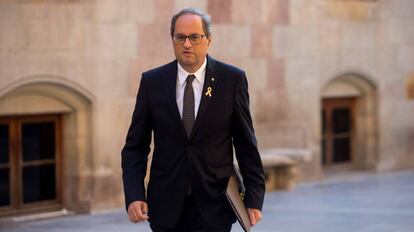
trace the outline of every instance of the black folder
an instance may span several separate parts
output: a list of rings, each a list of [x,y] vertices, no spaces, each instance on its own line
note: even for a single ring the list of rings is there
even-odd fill
[[[239,175],[235,176],[230,176],[227,185],[225,194],[229,203],[231,206],[241,226],[244,230],[246,232],[250,232],[251,226],[247,210],[243,201],[243,199],[244,191],[243,193],[244,187],[242,181]],[[236,170],[236,174],[238,174],[237,172]]]

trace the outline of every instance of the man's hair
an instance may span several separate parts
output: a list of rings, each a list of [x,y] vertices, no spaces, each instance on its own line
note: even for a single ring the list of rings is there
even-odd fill
[[[190,14],[199,16],[202,20],[203,28],[204,33],[208,36],[206,37],[210,37],[211,33],[211,19],[210,15],[207,14],[200,10],[196,8],[185,8],[178,13],[172,17],[171,22],[171,36],[173,36],[175,31],[175,26],[177,19],[181,16],[186,14]]]

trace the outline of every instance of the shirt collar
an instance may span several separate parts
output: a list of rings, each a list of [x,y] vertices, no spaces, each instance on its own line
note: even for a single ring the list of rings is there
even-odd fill
[[[185,85],[186,80],[188,75],[193,74],[200,83],[204,83],[206,67],[207,62],[207,58],[205,58],[204,62],[200,68],[194,73],[191,73],[187,72],[177,61],[178,71],[178,77],[179,85],[181,86]]]

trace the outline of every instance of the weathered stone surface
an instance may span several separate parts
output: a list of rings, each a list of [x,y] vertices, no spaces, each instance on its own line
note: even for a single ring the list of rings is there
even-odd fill
[[[287,120],[280,120],[278,121],[274,120],[274,121],[262,123],[259,122],[255,124],[256,134],[258,138],[258,143],[260,148],[298,148],[302,149],[307,147],[307,140],[309,136],[305,128],[307,126],[302,122],[290,122]]]
[[[407,78],[406,83],[406,91],[407,99],[412,100],[414,100],[414,71],[410,73]]]
[[[6,20],[15,20],[20,19],[21,15],[19,14],[21,7],[20,7],[14,3],[10,2],[11,3],[7,3],[3,2],[4,3],[0,3],[0,19],[1,21]]]
[[[121,3],[118,2],[118,5],[126,5],[127,9],[127,16],[128,21],[131,21],[141,23],[149,23],[154,22],[156,17],[157,17],[157,9],[155,4],[153,1],[141,0],[128,0]]]
[[[251,56],[254,58],[265,58],[263,57],[270,58],[272,55],[273,46],[272,43],[272,28],[271,26],[259,24],[254,26],[253,27],[251,31],[251,37],[250,41],[251,43],[250,47],[251,51]]]
[[[92,24],[86,24],[86,30],[89,32],[85,34],[85,49],[84,51],[87,55],[111,58],[117,59],[118,58],[127,58],[136,57],[138,52],[138,45],[141,38],[137,38],[139,33],[134,23],[109,24],[105,23],[94,23]]]
[[[231,8],[231,17],[233,23],[240,24],[253,24],[258,23],[262,21],[261,18],[263,13],[262,2],[263,1],[236,0],[238,1],[232,1]]]
[[[174,54],[173,51],[173,45],[172,40],[170,34],[170,29],[169,25],[165,24],[142,24],[138,26],[138,57],[143,57],[147,58],[152,57],[169,57]]]
[[[155,15],[154,5],[154,1],[136,0],[124,0],[121,5],[120,2],[116,0],[104,0],[100,1],[96,1],[94,5],[94,20],[102,22],[121,22],[132,21],[142,23],[149,23],[154,21]]]
[[[393,1],[385,1],[381,2],[380,10],[381,14],[382,17],[387,19],[392,18],[401,18],[412,19],[414,18],[414,14],[412,10],[414,7],[414,2],[409,0],[397,0]]]
[[[122,21],[126,20],[128,13],[128,8],[127,4],[117,4],[120,2],[116,0],[101,0],[100,3],[95,6],[95,20],[100,21],[108,22],[115,21]]]
[[[317,40],[319,44],[319,49],[323,51],[328,51],[326,50],[332,51],[338,54],[338,50],[341,46],[343,35],[343,31],[340,23],[335,21],[323,21],[318,24],[317,31]]]
[[[185,8],[190,8],[188,7],[197,8],[207,12],[208,10],[207,4],[208,0],[201,0],[197,1],[189,0],[175,0],[174,3],[174,12],[178,13],[181,10]],[[225,2],[224,0],[223,2]],[[210,11],[209,13],[211,13]]]
[[[288,111],[286,111],[287,107],[287,103],[286,94],[285,90],[278,91],[274,90],[267,90],[265,91],[257,91],[255,94],[255,98],[254,105],[255,103],[254,117],[255,121],[259,124],[269,123],[274,122],[286,120],[287,118]]]
[[[387,35],[383,29],[383,27],[378,23],[348,23],[342,25],[341,32],[342,42],[341,47],[345,49],[349,48],[368,49],[378,48],[382,44],[384,44]]]
[[[250,29],[248,26],[224,25],[217,25],[213,27],[213,37],[212,43],[210,46],[210,53],[216,56],[223,57],[236,58],[245,58],[250,57]]]
[[[156,11],[154,18],[155,23],[161,23],[167,25],[170,23],[172,15],[177,13],[179,12],[174,12],[174,1],[168,0],[153,0],[154,4],[154,9],[155,7]]]
[[[408,19],[397,19],[393,18],[389,20],[383,25],[383,30],[384,30],[388,33],[384,37],[394,44],[404,45],[408,45],[412,44],[412,41],[414,41],[414,29],[412,26],[412,20]]]
[[[262,16],[263,21],[267,23],[268,22],[272,24],[279,25],[286,25],[290,23],[290,12],[292,12],[291,7],[291,0],[265,0],[262,6],[264,12]]]
[[[352,21],[361,22],[374,20],[378,18],[379,11],[378,10],[378,1],[370,1],[348,0],[335,0],[333,1],[320,1],[319,3],[320,11],[321,15],[328,18],[333,19]]]
[[[214,58],[226,63],[228,63],[241,69],[245,71],[246,73],[248,83],[248,87],[250,94],[250,103],[251,101],[250,107],[253,115],[256,108],[256,104],[254,104],[256,96],[255,91],[262,91],[266,89],[268,72],[267,63],[267,59],[261,59],[231,58],[227,57],[213,56]]]
[[[408,73],[411,72],[414,66],[414,45],[410,45],[406,46],[400,46],[398,49],[397,65],[398,69],[404,73]]]
[[[218,24],[231,23],[232,15],[232,1],[230,0],[208,0],[207,7],[208,5],[208,12],[211,16],[212,17],[212,21],[214,24]]]
[[[322,7],[324,3],[320,1],[316,4],[311,0],[290,0],[289,3],[289,21],[291,25],[316,25],[320,23],[320,22],[324,22],[328,21],[328,20],[324,21],[320,21],[319,19],[324,12]]]
[[[6,114],[20,115],[45,113],[49,114],[60,113],[65,113],[73,111],[67,106],[58,101],[39,95],[34,94],[29,96],[21,96],[9,97],[3,100],[0,104],[0,115],[8,115]]]
[[[267,86],[266,84],[267,89],[274,89],[278,91],[283,90],[285,87],[285,64],[283,59],[273,59],[269,61],[268,65],[268,69]]]
[[[0,26],[1,30],[0,37],[0,51],[4,52],[19,51],[23,50],[27,48],[27,42],[28,44],[26,33],[26,28],[20,26],[20,22],[16,20],[0,20]]]
[[[290,26],[292,27],[281,26],[277,26],[273,28],[273,56],[277,58],[287,57],[291,58],[308,57],[313,57],[317,56],[318,48],[318,32],[316,27]]]
[[[285,66],[283,60],[276,59],[274,60],[270,60],[267,65],[267,79],[265,87],[256,92],[254,113],[255,119],[258,123],[268,123],[274,121],[279,121],[287,119],[288,109],[288,98],[286,90],[285,81]]]

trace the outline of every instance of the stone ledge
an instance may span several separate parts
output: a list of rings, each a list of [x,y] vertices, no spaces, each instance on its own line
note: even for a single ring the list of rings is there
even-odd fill
[[[308,149],[300,149],[278,148],[272,148],[270,149],[261,149],[260,151],[261,157],[263,162],[271,162],[274,160],[279,160],[287,159],[298,162],[308,162],[310,161],[312,157],[312,152]]]
[[[298,177],[299,172],[297,164],[301,162],[309,162],[312,156],[311,151],[307,149],[282,149],[275,148],[271,149],[265,149],[260,151],[261,155],[262,161],[264,168],[266,180],[266,191],[283,190],[289,190],[293,189],[296,184]]]

